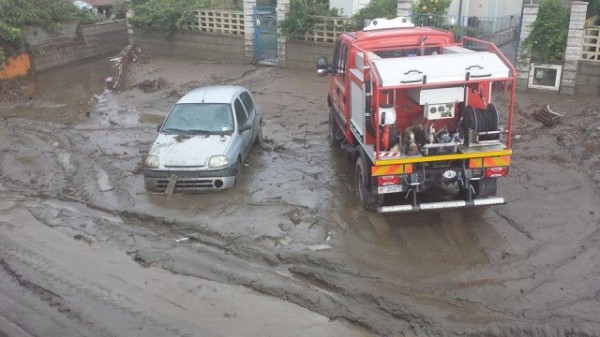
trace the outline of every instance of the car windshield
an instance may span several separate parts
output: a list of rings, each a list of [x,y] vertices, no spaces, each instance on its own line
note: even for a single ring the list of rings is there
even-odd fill
[[[231,133],[234,127],[232,114],[230,104],[185,103],[186,104],[176,104],[162,126],[161,131],[165,133],[172,133],[177,134],[181,133],[190,134],[216,134]]]

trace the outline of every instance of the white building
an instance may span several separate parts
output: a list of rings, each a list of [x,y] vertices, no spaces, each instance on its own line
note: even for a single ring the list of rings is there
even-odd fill
[[[523,0],[454,0],[449,8],[448,13],[449,15],[465,17],[496,18],[506,17],[512,15],[516,15],[520,16],[523,3]]]
[[[498,18],[513,15],[520,15],[523,1],[527,2],[530,0],[454,0],[449,8],[448,15],[466,17]],[[331,8],[337,8],[341,10],[344,17],[351,17],[361,9],[373,0],[330,0],[329,4]],[[413,4],[418,0],[412,0]]]

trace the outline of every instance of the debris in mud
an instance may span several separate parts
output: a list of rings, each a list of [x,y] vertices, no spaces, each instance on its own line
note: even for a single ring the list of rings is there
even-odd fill
[[[149,267],[156,263],[162,261],[163,257],[161,253],[157,251],[139,251],[134,257],[134,261],[145,267]]]
[[[560,118],[564,117],[563,116],[562,114],[559,114],[551,110],[549,105],[545,105],[547,106],[543,109],[536,110],[533,114],[534,118],[535,118],[540,121],[546,126],[551,127],[556,125],[560,122]]]
[[[184,237],[182,238],[176,239],[175,241],[176,243],[180,243],[186,241],[190,240],[189,239],[189,237]]]
[[[302,220],[300,212],[298,209],[294,209],[286,213],[286,214],[290,220],[294,225],[298,225]]]
[[[167,83],[166,83],[165,79],[161,78],[157,78],[159,79],[151,80],[145,80],[136,85],[138,86],[137,87],[144,91],[146,93],[152,93],[157,91],[165,87]]]
[[[172,90],[167,96],[167,98],[174,97],[178,98],[182,96],[181,93],[176,90]]]
[[[314,251],[316,251],[329,250],[333,248],[329,245],[325,244],[321,244],[317,245],[307,246],[308,249]]]
[[[75,236],[74,234],[74,239],[86,242],[88,245],[92,245],[93,241],[92,239],[88,237],[81,234],[76,234]]]

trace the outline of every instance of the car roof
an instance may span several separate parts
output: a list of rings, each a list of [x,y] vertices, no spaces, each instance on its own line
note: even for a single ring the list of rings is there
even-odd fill
[[[248,90],[243,87],[239,86],[208,86],[195,89],[185,94],[176,104],[185,103],[231,103],[236,96],[240,93]]]

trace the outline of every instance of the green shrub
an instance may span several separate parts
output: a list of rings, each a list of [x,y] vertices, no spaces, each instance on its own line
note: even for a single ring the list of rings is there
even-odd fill
[[[353,17],[356,21],[357,26],[356,29],[359,30],[364,28],[364,24],[365,20],[372,20],[378,18],[383,18],[392,19],[396,17],[397,11],[397,0],[374,0],[364,7],[357,12]]]
[[[51,31],[57,29],[61,23],[72,22],[89,22],[93,17],[88,13],[79,9],[70,2],[63,0],[0,0],[0,64],[4,63],[6,58],[24,52],[26,48],[26,42],[22,34],[21,29],[26,26],[31,26],[43,28]]]
[[[444,15],[447,14],[448,9],[451,4],[452,0],[420,0],[414,4],[412,8],[412,22],[418,26],[428,26],[443,27],[445,23],[446,19]]]
[[[328,3],[319,2],[307,0],[292,0],[290,4],[290,9],[286,16],[287,17],[278,24],[281,34],[290,40],[302,40],[306,32],[315,26],[320,21],[313,16],[338,16],[338,12],[337,9],[330,9]]]
[[[569,10],[562,4],[560,0],[542,0],[539,7],[539,11],[537,19],[532,25],[532,31],[523,44],[523,48],[530,48],[532,61],[539,63],[552,63],[563,59],[566,43],[568,31],[570,16]]]
[[[171,39],[174,33],[183,29],[194,21],[194,11],[200,9],[217,9],[238,10],[242,9],[242,1],[210,0],[133,0],[135,16],[130,19],[130,23],[137,27],[151,28],[162,32],[166,39]]]

